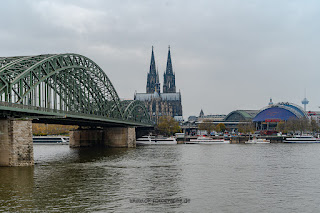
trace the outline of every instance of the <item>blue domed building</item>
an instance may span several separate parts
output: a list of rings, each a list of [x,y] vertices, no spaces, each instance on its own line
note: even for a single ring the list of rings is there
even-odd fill
[[[270,105],[260,110],[258,114],[254,117],[252,121],[255,123],[257,129],[262,130],[275,130],[278,123],[282,121],[286,121],[290,119],[293,119],[308,118],[308,116],[306,112],[300,107],[294,104],[286,102],[282,102],[280,103],[274,104],[270,104]]]

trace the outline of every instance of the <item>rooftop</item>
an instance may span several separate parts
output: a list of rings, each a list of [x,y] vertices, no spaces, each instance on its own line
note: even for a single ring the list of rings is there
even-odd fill
[[[136,93],[135,96],[135,100],[144,101],[149,101],[153,99],[160,98],[163,100],[170,101],[179,101],[181,96],[181,94],[179,93],[155,93],[157,94],[153,93]]]

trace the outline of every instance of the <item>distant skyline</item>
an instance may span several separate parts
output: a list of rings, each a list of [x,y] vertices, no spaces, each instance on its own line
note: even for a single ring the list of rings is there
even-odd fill
[[[268,105],[270,97],[274,103],[291,102],[303,107],[301,103],[306,94],[308,101],[307,110],[318,111],[320,104],[319,90],[320,68],[319,56],[320,50],[320,2],[315,0],[304,1],[294,0],[270,0],[266,1],[254,0],[202,0],[198,1],[182,0],[169,1],[127,0],[121,1],[111,0],[2,0],[1,5],[2,11],[0,15],[0,57],[60,53],[72,52],[87,56],[98,64],[107,74],[121,98],[133,99],[135,91],[145,93],[151,55],[151,47],[153,46],[162,89],[163,77],[166,65],[168,46],[170,44],[173,69],[176,75],[176,89],[181,90],[184,119],[191,115],[199,115],[201,109],[207,114],[227,114],[234,110],[258,110]]]

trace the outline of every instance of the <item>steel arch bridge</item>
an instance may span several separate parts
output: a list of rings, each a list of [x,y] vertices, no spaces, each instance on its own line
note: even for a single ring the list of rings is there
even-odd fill
[[[93,122],[101,124],[107,124],[145,126],[152,126],[147,110],[142,102],[136,101],[121,101],[115,89],[106,74],[95,62],[84,56],[71,53],[65,54],[51,54],[32,56],[0,57],[0,114],[8,116],[24,117],[51,116],[60,122],[67,121],[70,123],[82,122],[87,123]]]

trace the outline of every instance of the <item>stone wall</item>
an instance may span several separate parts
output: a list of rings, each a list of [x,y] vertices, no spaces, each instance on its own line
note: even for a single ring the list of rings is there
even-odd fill
[[[1,119],[0,122],[0,166],[30,166],[34,165],[33,152],[32,125],[32,120],[6,119]]]
[[[127,128],[128,134],[128,143],[127,141],[128,146],[126,147],[131,148],[137,147],[136,146],[136,137],[135,128]]]
[[[11,156],[11,146],[9,132],[10,120],[0,120],[0,166],[9,166],[10,163],[9,160]]]

